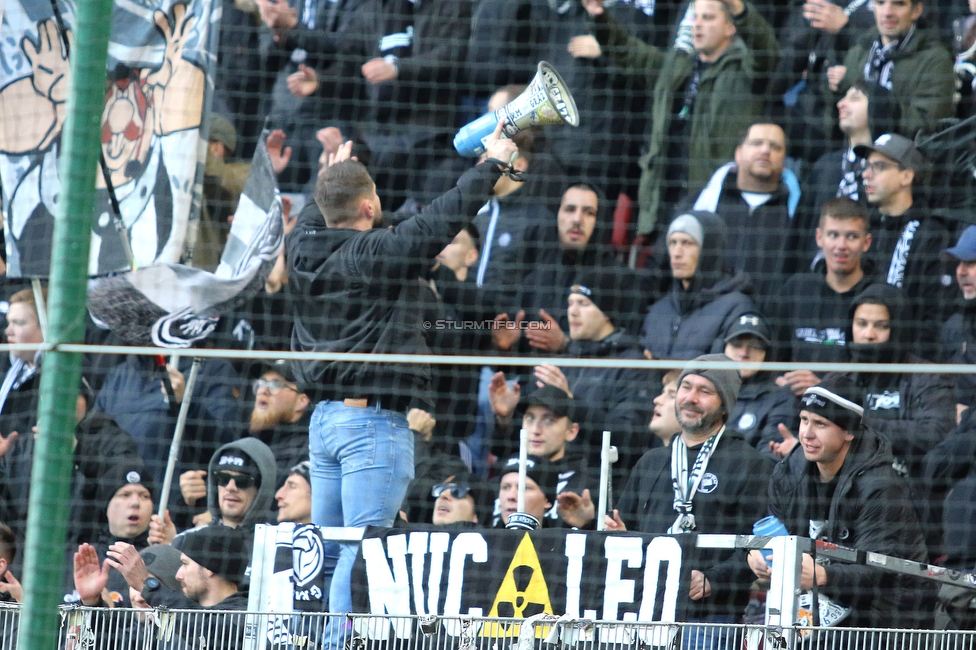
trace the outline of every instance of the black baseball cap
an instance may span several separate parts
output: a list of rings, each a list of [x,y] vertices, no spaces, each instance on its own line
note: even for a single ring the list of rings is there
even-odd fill
[[[532,406],[543,406],[553,413],[557,417],[567,417],[573,422],[573,399],[563,390],[554,386],[547,384],[542,387],[523,395],[520,401],[526,408]]]
[[[899,163],[902,167],[919,170],[925,166],[925,159],[915,146],[913,140],[897,134],[883,134],[876,139],[872,145],[858,145],[854,147],[855,155],[866,159],[872,152],[876,152]]]
[[[727,330],[724,342],[727,343],[736,338],[747,335],[752,336],[758,339],[768,348],[771,342],[770,332],[764,318],[754,313],[748,313],[740,316]]]

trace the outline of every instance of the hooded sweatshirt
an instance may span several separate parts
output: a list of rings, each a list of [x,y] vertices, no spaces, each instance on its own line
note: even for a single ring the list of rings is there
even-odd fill
[[[752,300],[746,293],[752,291],[748,274],[729,275],[725,273],[726,228],[721,218],[710,212],[694,211],[685,213],[695,218],[701,226],[703,236],[698,264],[689,287],[685,289],[681,280],[673,279],[670,293],[652,305],[644,321],[640,341],[655,359],[692,359],[703,354],[724,351],[723,333],[743,314],[755,309]]]
[[[904,475],[921,476],[920,464],[923,456],[945,438],[955,426],[955,411],[952,384],[944,375],[935,374],[879,373],[851,373],[849,377],[866,391],[864,406],[864,422],[890,440],[896,468]],[[851,302],[848,322],[852,323],[857,308],[864,303],[885,305],[889,311],[890,333],[888,342],[875,344],[854,344],[850,324],[848,330],[849,350],[853,363],[917,363],[925,361],[911,352],[913,331],[906,324],[907,305],[903,293],[893,286],[878,283],[869,286]]]
[[[222,456],[235,451],[246,455],[252,459],[258,467],[261,479],[255,498],[239,527],[249,541],[253,538],[255,524],[269,521],[271,505],[276,488],[276,480],[277,472],[274,454],[268,446],[256,438],[247,437],[220,447],[211,459],[208,468],[208,478],[207,501],[208,509],[212,516],[212,525],[223,525],[218,500],[218,488],[214,475]]]

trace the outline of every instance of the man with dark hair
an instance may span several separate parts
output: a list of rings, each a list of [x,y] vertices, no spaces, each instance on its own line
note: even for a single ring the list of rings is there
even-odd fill
[[[853,150],[855,146],[872,142],[871,132],[884,133],[891,130],[885,119],[869,123],[868,110],[869,103],[867,83],[862,78],[853,82],[846,92],[836,103],[839,127],[844,136],[844,148],[827,152],[818,159],[807,176],[811,182],[806,183],[803,201],[804,206],[803,215],[807,224],[818,219],[826,202],[834,197],[845,197],[861,203],[865,202],[861,165]],[[806,242],[801,242],[805,251],[810,249]]]
[[[830,199],[824,204],[814,238],[820,251],[819,260],[814,270],[793,275],[783,286],[771,315],[775,330],[775,360],[803,362],[846,362],[846,335],[850,300],[870,282],[874,263],[865,256],[873,243],[869,228],[870,217],[866,209],[848,198]],[[799,396],[811,385],[815,385],[816,377],[808,369],[787,372],[780,384],[788,387]]]
[[[757,302],[766,307],[785,279],[784,275],[795,270],[798,238],[795,233],[796,212],[800,199],[800,186],[796,174],[784,167],[787,145],[785,133],[778,124],[758,121],[743,131],[732,161],[718,167],[701,193],[691,194],[678,205],[678,212],[697,211],[714,212],[724,220],[727,231],[727,246],[734,254],[727,256],[726,261],[735,271],[748,273],[752,279]]]
[[[620,309],[621,319],[615,323],[621,329],[632,330],[637,317],[643,308],[641,291],[633,274],[602,249],[597,233],[605,201],[597,188],[585,182],[574,182],[563,192],[555,223],[537,223],[527,232],[527,239],[538,243],[523,262],[532,268],[523,278],[520,286],[512,287],[511,297],[501,296],[498,301],[504,306],[506,297],[510,306],[496,318],[501,321],[508,320],[510,314],[515,314],[516,328],[492,330],[497,350],[508,351],[521,339],[527,343],[522,352],[556,353],[565,351],[570,340],[564,290],[582,273],[598,271],[610,281],[615,277],[620,286],[614,290],[622,304],[632,306],[633,317]],[[525,329],[518,326],[525,320],[543,323],[543,327]]]
[[[952,303],[951,270],[941,258],[942,251],[951,245],[954,238],[955,222],[928,210],[919,196],[927,163],[911,139],[895,134],[885,134],[878,137],[872,145],[856,145],[855,153],[866,160],[863,176],[868,203],[872,205],[873,258],[879,275],[889,284],[901,289],[909,303],[909,311],[905,316],[916,329],[915,341],[921,346],[919,354],[934,359],[939,326],[947,317],[947,306]],[[909,0],[885,0],[887,4]]]
[[[769,513],[778,518],[791,535],[800,535],[853,548],[923,562],[927,561],[926,548],[907,485],[893,470],[889,440],[862,424],[862,393],[849,379],[835,374],[803,393],[800,415],[800,445],[776,466],[768,485]],[[804,552],[800,589],[811,589],[815,583],[820,592],[849,611],[842,625],[856,627],[919,627],[931,611],[932,592],[897,574],[858,564],[837,563],[819,564]],[[759,578],[768,578],[771,570],[758,550],[749,553],[749,565]],[[930,604],[925,605],[922,596],[927,594]]]
[[[878,118],[891,120],[894,125],[891,131],[913,139],[919,131],[937,132],[939,121],[953,116],[953,97],[955,81],[951,51],[933,33],[929,33],[916,23],[923,13],[923,2],[919,0],[874,0],[876,28],[865,34],[847,53],[843,65],[829,68],[825,77],[831,90],[845,94],[855,80],[862,79],[867,83],[871,124]],[[827,125],[833,125],[832,110],[828,104]]]
[[[494,498],[489,487],[481,478],[466,472],[450,476],[433,486],[430,496],[435,501],[431,521],[435,526],[448,526],[459,528],[486,526],[490,523]]]
[[[75,557],[75,585],[85,604],[96,604],[106,583],[110,566],[120,572],[132,589],[140,593],[145,602],[152,607],[195,610],[205,617],[207,611],[245,611],[248,599],[239,590],[248,561],[244,535],[238,530],[224,526],[210,526],[189,533],[183,537],[179,546],[181,566],[174,577],[181,585],[181,594],[164,585],[164,581],[150,574],[143,556],[130,544],[116,543],[108,550],[108,557],[101,566],[93,548],[86,545],[80,548]],[[190,617],[177,621],[173,633],[190,647],[201,641],[208,647],[238,650],[243,644],[244,620],[242,616],[223,614],[218,625],[216,618]]]
[[[661,393],[653,399],[654,407],[652,417],[648,426],[649,431],[653,434],[662,442],[664,446],[668,446],[673,438],[681,429],[675,415],[675,400],[677,389],[677,381],[681,369],[673,369],[665,373],[661,380],[662,388]],[[653,443],[647,447],[655,447]]]
[[[645,87],[653,89],[648,147],[640,162],[642,173],[639,192],[640,210],[637,233],[643,235],[651,232],[655,224],[665,220],[679,200],[690,190],[697,191],[704,186],[715,169],[727,161],[741,132],[759,117],[762,104],[763,77],[775,69],[778,50],[772,29],[756,8],[744,0],[696,0],[693,4],[694,35],[691,51],[676,47],[663,52],[633,37],[606,14],[602,0],[584,0],[584,6],[595,19],[597,39],[612,60],[623,69],[643,72]],[[726,110],[728,101],[734,97],[736,102],[735,111]]]
[[[310,461],[304,461],[291,468],[290,472],[283,484],[274,495],[277,505],[277,522],[292,522],[300,524],[311,524],[311,509],[312,503],[311,496]]]
[[[463,175],[456,186],[416,215],[389,229],[375,228],[383,213],[373,182],[363,178],[364,168],[349,159],[352,143],[345,143],[321,177],[315,198],[322,215],[303,214],[287,242],[287,257],[294,286],[295,323],[291,349],[306,352],[427,353],[421,316],[415,306],[420,287],[417,279],[432,260],[475,215],[504,171],[512,172],[508,161],[518,152],[515,143],[501,136],[501,121],[486,143],[489,159]],[[349,363],[308,360],[295,363],[295,377],[316,404],[309,431],[314,524],[329,526],[392,525],[414,473],[413,435],[404,414],[413,407],[431,411],[430,374],[426,364]],[[352,611],[350,578],[357,545],[344,543],[338,553],[331,546],[326,553],[338,562],[331,586],[329,604],[332,613]],[[357,195],[340,181],[347,170],[356,178]],[[340,648],[344,632],[336,628],[333,643]]]

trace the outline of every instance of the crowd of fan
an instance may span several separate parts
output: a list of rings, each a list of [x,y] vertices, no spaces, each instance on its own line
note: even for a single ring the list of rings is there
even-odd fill
[[[966,570],[975,562],[971,497],[976,490],[973,376],[863,371],[816,374],[807,362],[893,363],[930,361],[972,363],[976,332],[976,207],[954,204],[917,140],[970,113],[975,8],[896,0],[762,4],[739,0],[642,3],[432,0],[307,2],[298,10],[279,0],[225,5],[207,166],[197,266],[214,265],[248,167],[242,161],[258,139],[256,115],[269,115],[274,129],[266,139],[286,200],[285,228],[327,214],[336,200],[395,225],[421,211],[473,164],[450,153],[450,140],[461,121],[518,97],[542,58],[554,63],[572,91],[581,114],[581,127],[518,133],[517,175],[501,177],[484,209],[416,276],[389,279],[411,289],[433,353],[676,361],[672,372],[612,368],[432,366],[433,404],[402,403],[415,441],[415,477],[400,511],[403,522],[504,527],[516,509],[515,454],[520,427],[528,431],[531,458],[525,508],[546,526],[593,527],[601,431],[609,430],[620,455],[611,475],[623,491],[607,528],[659,533],[695,530],[749,534],[755,521],[772,511],[795,533]],[[167,362],[143,356],[89,358],[79,390],[69,538],[68,598],[91,605],[243,608],[250,540],[256,522],[312,522],[308,423],[322,386],[306,386],[288,365],[205,359],[192,395],[185,395],[189,355]],[[0,392],[0,575],[0,593],[18,600],[42,353],[11,351]],[[310,313],[283,254],[263,291],[236,313],[225,316],[209,344],[236,349],[294,350],[292,313]],[[711,557],[691,585],[703,620],[740,620],[747,601],[722,589],[768,576],[762,559]],[[881,626],[877,574],[810,566],[808,579],[826,587],[857,584],[852,622]],[[819,418],[834,426],[871,479],[838,485],[808,440]],[[726,437],[707,480],[681,499],[667,474],[696,465],[695,415]],[[36,293],[8,280],[6,339],[11,343],[42,343]],[[345,195],[321,175],[348,140],[376,183]],[[168,513],[154,516],[179,405],[192,402]],[[713,352],[741,362],[793,361],[787,373],[698,371],[684,363]],[[808,498],[822,510],[796,513],[778,492],[803,484],[804,460],[818,465],[825,489]],[[91,323],[89,342],[117,342]],[[880,526],[902,535],[893,540],[863,531]],[[878,513],[856,510],[876,496]],[[620,221],[633,202],[633,224]]]

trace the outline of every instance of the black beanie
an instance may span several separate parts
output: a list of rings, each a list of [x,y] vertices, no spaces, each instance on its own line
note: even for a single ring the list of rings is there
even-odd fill
[[[558,473],[550,461],[536,455],[528,455],[526,461],[526,476],[534,481],[550,503],[555,505],[558,483]],[[519,457],[518,455],[499,461],[498,468],[499,481],[507,474],[519,471]]]
[[[805,410],[821,416],[850,433],[856,433],[860,427],[863,414],[863,396],[855,383],[843,375],[826,376],[820,384],[808,388],[800,399],[800,410]]]
[[[237,529],[221,525],[209,525],[203,528],[186,533],[183,537],[178,550],[195,562],[232,583],[238,584],[244,579],[245,557],[245,542],[243,534]]]
[[[141,485],[149,491],[151,497],[155,503],[155,486],[151,474],[144,467],[140,459],[127,461],[123,459],[109,467],[98,480],[98,502],[107,508],[108,504],[118,491],[124,487],[136,484]]]
[[[569,288],[568,295],[577,294],[584,296],[594,303],[615,326],[624,326],[622,319],[629,318],[629,314],[624,313],[624,305],[638,303],[637,288],[634,282],[627,283],[624,273],[607,270],[591,270],[580,271],[573,284]],[[627,293],[633,294],[627,297]]]

